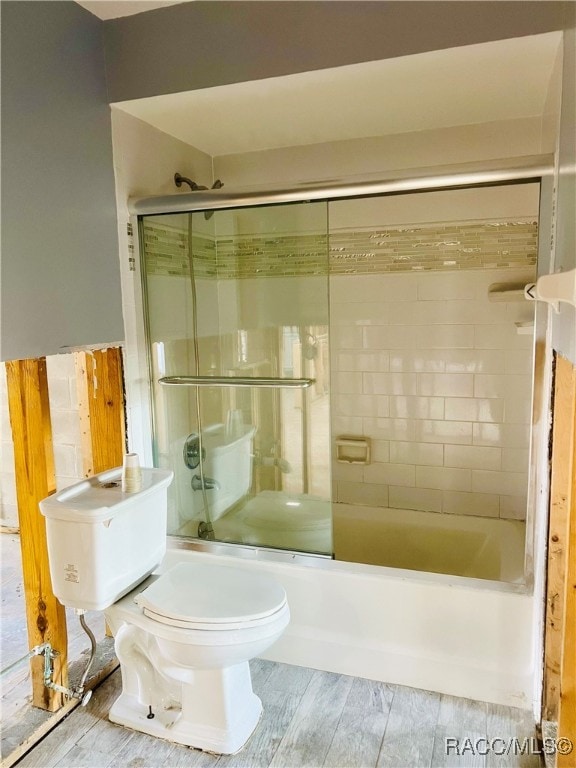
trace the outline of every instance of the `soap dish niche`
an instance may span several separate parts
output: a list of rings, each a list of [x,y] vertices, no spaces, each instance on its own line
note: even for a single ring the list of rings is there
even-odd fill
[[[339,436],[336,440],[336,459],[339,463],[368,465],[370,462],[370,456],[371,452],[370,439],[365,437]]]

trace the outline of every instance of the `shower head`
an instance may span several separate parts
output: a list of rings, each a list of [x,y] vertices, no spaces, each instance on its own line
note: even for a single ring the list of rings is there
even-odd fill
[[[211,188],[212,190],[216,189],[220,189],[224,186],[223,182],[219,179],[216,179]],[[209,220],[214,214],[214,210],[204,211],[204,216],[206,220]]]
[[[180,188],[184,182],[189,185],[192,191],[207,190],[208,187],[199,185],[194,181],[188,178],[181,175],[180,173],[176,172],[174,176],[174,181],[175,185]]]

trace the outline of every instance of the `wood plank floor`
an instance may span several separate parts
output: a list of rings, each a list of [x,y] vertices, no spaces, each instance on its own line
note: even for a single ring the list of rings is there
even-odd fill
[[[479,738],[524,739],[534,736],[530,714],[522,710],[486,704],[434,693],[256,659],[251,664],[254,689],[263,701],[265,713],[246,747],[234,756],[216,756],[153,738],[109,723],[107,714],[122,685],[118,671],[97,688],[88,706],[75,709],[16,764],[20,768],[287,768],[467,768],[537,768],[541,763],[536,755],[501,755],[446,754],[445,738],[474,741]],[[18,536],[1,535],[2,563],[2,664],[3,668],[27,651]],[[2,728],[4,737],[30,708],[30,685],[28,665],[19,666],[2,680]],[[79,657],[86,648],[86,638],[70,615],[70,658]],[[89,622],[100,638],[104,636],[103,614],[95,614]]]
[[[243,750],[233,756],[217,756],[180,746],[117,726],[108,721],[107,712],[121,688],[120,672],[113,673],[97,690],[87,707],[76,709],[16,765],[20,768],[313,768],[467,768],[537,768],[541,762],[536,755],[446,754],[445,738],[470,739],[474,742],[478,738],[522,739],[534,736],[530,714],[522,710],[476,702],[414,689],[261,660],[251,662],[254,689],[263,700],[264,714],[255,732]]]

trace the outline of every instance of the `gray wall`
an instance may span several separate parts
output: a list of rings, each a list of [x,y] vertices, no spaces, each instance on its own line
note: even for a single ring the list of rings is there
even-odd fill
[[[305,2],[192,2],[106,22],[105,40],[110,96],[112,102],[314,70],[562,29],[564,9],[573,3],[552,2],[477,2],[473,1],[423,2],[366,2],[362,0],[335,2],[313,0]]]
[[[101,21],[73,2],[27,2],[4,0],[1,4],[2,39],[1,84],[2,173],[1,294],[0,359],[18,359],[57,353],[69,346],[115,342],[123,339],[115,196],[112,157],[110,112],[107,102]]]

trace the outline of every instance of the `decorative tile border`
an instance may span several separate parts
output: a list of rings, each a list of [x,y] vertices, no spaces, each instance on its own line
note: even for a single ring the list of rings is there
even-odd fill
[[[457,223],[421,226],[340,230],[327,234],[290,234],[275,236],[254,236],[228,237],[215,240],[205,235],[195,235],[192,241],[195,275],[206,278],[231,279],[329,274],[378,274],[390,272],[437,271],[504,268],[535,265],[537,257],[537,221],[493,221],[461,224]],[[144,224],[144,243],[148,274],[167,275],[188,275],[187,232],[147,219]]]

